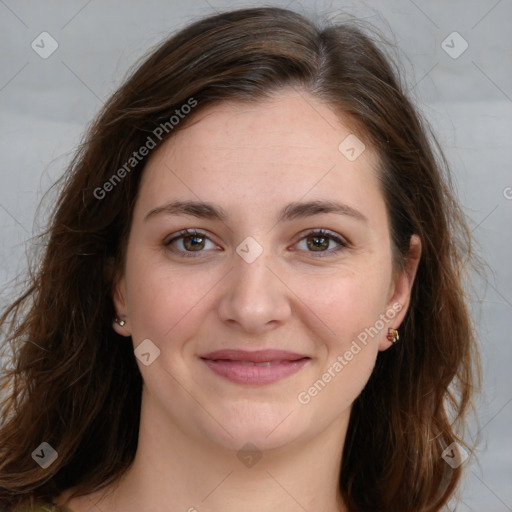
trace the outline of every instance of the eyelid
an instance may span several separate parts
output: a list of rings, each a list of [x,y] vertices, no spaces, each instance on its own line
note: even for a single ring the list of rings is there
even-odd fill
[[[168,245],[174,241],[185,236],[192,236],[196,235],[203,236],[208,238],[207,233],[199,229],[195,228],[191,229],[187,228],[179,231],[168,236],[164,241],[164,245]]]
[[[172,243],[187,236],[199,236],[204,238],[214,243],[211,239],[207,234],[208,233],[196,228],[191,229],[184,229],[174,233],[165,239],[163,245],[170,250],[186,257],[195,257],[194,255],[206,251],[186,251],[178,250],[174,248],[170,248]]]
[[[350,245],[350,242],[344,237],[338,233],[324,228],[312,228],[314,229],[309,229],[302,232],[298,235],[299,241],[308,236],[316,235],[329,237],[337,241],[341,244],[348,246]]]

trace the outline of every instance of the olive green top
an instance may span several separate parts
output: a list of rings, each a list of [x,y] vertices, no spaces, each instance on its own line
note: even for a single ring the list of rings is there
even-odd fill
[[[20,506],[16,508],[13,512],[73,512],[68,507],[58,506],[54,504],[41,501],[31,498]]]

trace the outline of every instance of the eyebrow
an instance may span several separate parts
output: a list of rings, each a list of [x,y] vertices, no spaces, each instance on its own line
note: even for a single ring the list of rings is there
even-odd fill
[[[283,208],[279,214],[277,222],[291,221],[297,219],[322,214],[328,214],[332,213],[351,217],[362,222],[368,222],[367,217],[358,210],[344,204],[335,201],[323,200],[316,200],[305,202],[294,202],[290,203]],[[145,221],[159,214],[176,215],[187,215],[204,219],[217,220],[225,223],[229,216],[226,211],[221,207],[212,203],[200,201],[184,200],[174,200],[163,205],[152,209],[147,214],[144,219]]]

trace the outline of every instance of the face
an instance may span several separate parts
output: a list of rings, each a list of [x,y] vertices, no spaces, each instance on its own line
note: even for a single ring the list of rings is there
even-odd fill
[[[250,441],[261,449],[303,443],[329,428],[338,429],[348,421],[351,405],[365,385],[373,369],[378,351],[391,347],[386,335],[389,327],[398,327],[405,313],[415,268],[397,275],[393,272],[391,244],[386,206],[377,180],[378,162],[370,147],[363,148],[331,108],[307,93],[286,89],[264,102],[247,105],[227,102],[201,111],[192,123],[158,148],[147,163],[136,202],[127,249],[125,272],[115,286],[114,298],[117,314],[127,322],[116,331],[133,339],[134,347],[145,355],[137,360],[144,381],[143,414],[166,419],[169,424],[199,441],[236,449]]]

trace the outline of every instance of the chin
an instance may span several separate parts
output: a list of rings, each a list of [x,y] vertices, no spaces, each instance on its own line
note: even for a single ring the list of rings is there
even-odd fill
[[[242,447],[249,443],[254,445],[261,450],[276,449],[287,445],[307,435],[306,426],[302,424],[304,418],[298,415],[306,412],[295,404],[246,402],[242,404],[234,402],[221,413],[223,429],[216,425],[215,431],[208,432],[208,438],[216,442],[226,448],[238,451]]]
[[[268,435],[270,429],[258,429],[253,426],[246,426],[246,428],[241,427],[237,430],[229,430],[233,437],[224,434],[213,437],[209,437],[209,441],[215,442],[219,447],[236,452],[237,456],[246,451],[253,451],[262,452],[272,450],[278,450],[284,448],[300,439],[301,435],[297,432],[293,432],[286,428],[281,432]]]

